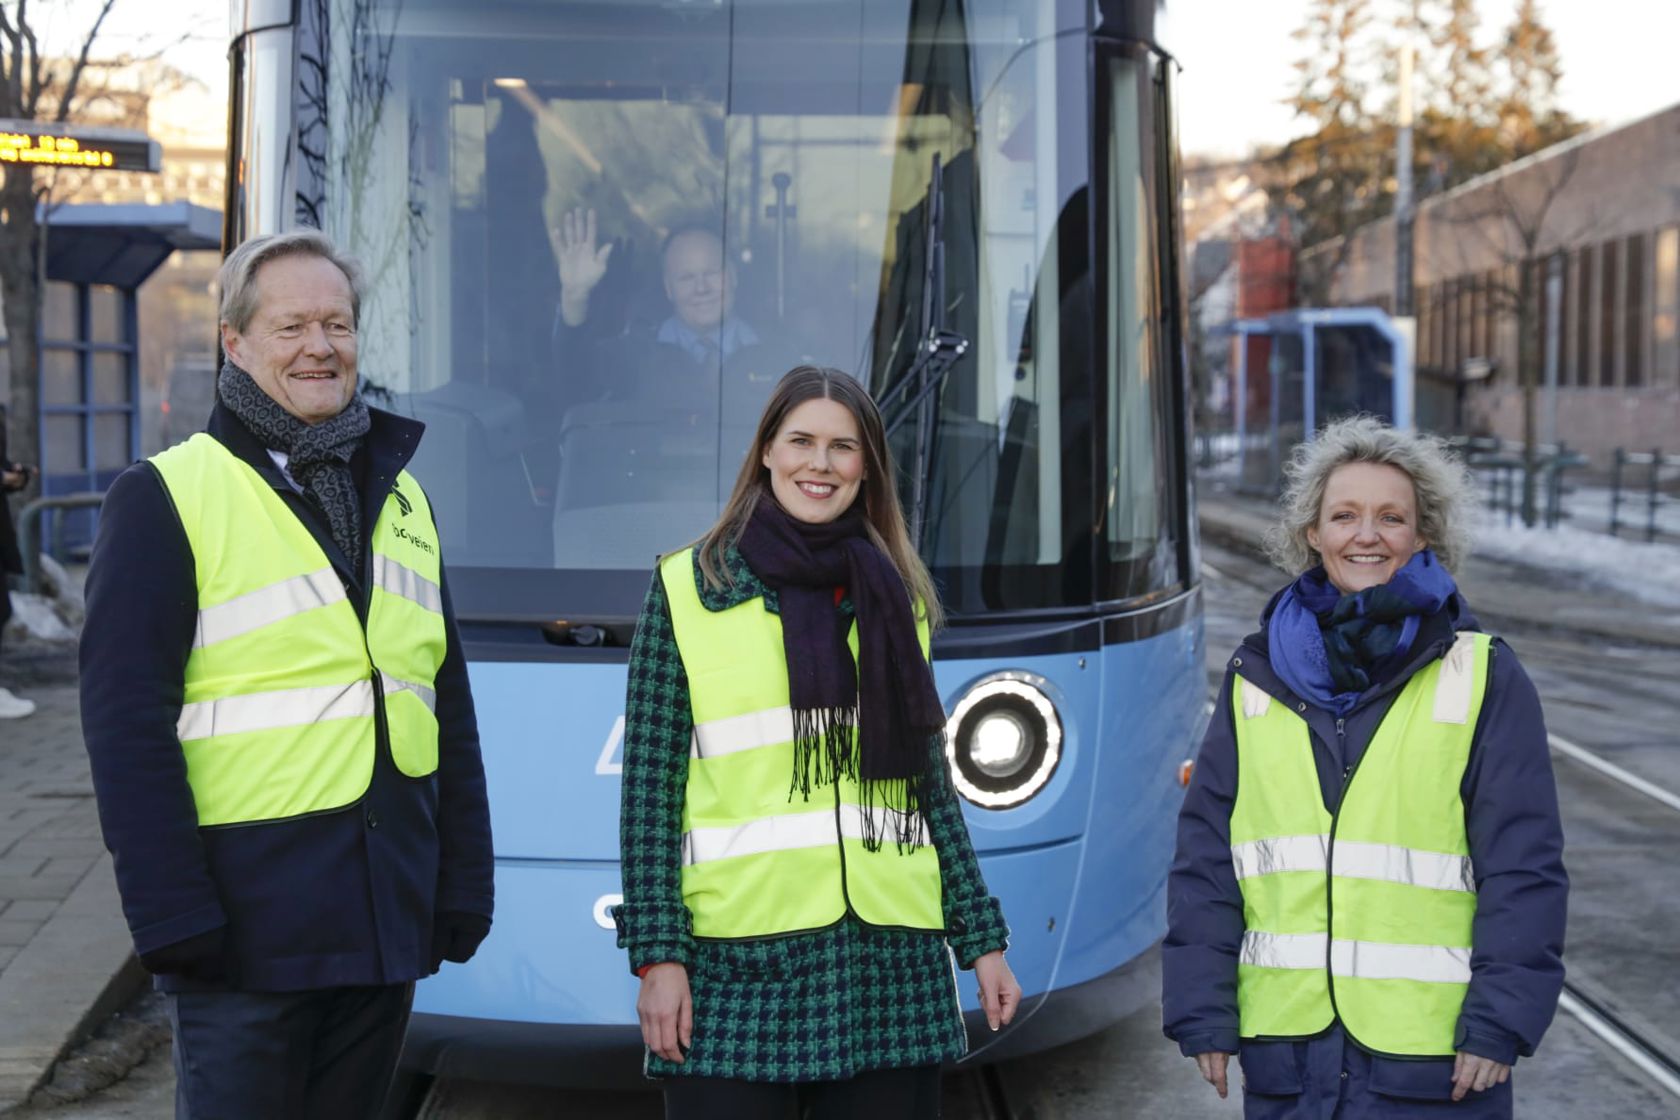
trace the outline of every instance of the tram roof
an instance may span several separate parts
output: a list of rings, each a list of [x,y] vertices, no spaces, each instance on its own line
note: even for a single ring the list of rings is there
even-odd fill
[[[75,283],[106,284],[122,288],[137,288],[177,250],[213,250],[221,248],[222,215],[219,211],[182,201],[162,204],[64,204],[53,207],[46,217],[46,272],[48,279]]]

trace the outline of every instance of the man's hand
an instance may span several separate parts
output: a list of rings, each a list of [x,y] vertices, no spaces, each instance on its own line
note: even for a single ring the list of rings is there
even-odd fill
[[[597,248],[597,220],[595,211],[579,208],[564,213],[561,227],[554,231],[561,288],[561,314],[566,326],[579,327],[587,318],[590,294],[603,278],[614,246],[610,242]]]
[[[1011,1021],[1021,1001],[1022,990],[1005,960],[1003,952],[994,951],[978,958],[973,964],[980,990],[980,1002],[991,1030],[996,1031]]]
[[[219,926],[180,941],[159,947],[140,955],[140,962],[150,973],[176,975],[203,982],[218,983],[228,981],[227,936],[226,926]]]
[[[1503,1084],[1509,1077],[1511,1066],[1497,1061],[1466,1052],[1457,1052],[1454,1069],[1452,1101],[1460,1101],[1471,1091],[1482,1092],[1497,1084]]]
[[[1227,1072],[1229,1056],[1226,1052],[1211,1051],[1194,1055],[1202,1077],[1214,1087],[1219,1097],[1224,1100],[1228,1095]]]
[[[654,1054],[680,1065],[684,1060],[683,1053],[692,1042],[692,1001],[686,967],[676,963],[663,963],[652,966],[642,978],[637,1007],[644,1043]]]
[[[469,961],[490,930],[491,922],[488,917],[470,912],[449,910],[438,913],[434,916],[429,958],[429,973],[436,974],[445,960],[461,964]]]

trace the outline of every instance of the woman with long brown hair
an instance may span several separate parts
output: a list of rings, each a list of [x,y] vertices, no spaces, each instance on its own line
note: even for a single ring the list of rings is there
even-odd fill
[[[650,1076],[664,1078],[667,1117],[783,1117],[795,1102],[808,1117],[921,1120],[939,1113],[939,1065],[967,1051],[950,961],[975,970],[986,1020],[994,1031],[1011,1019],[1022,994],[1002,955],[1009,936],[999,906],[984,887],[943,757],[944,713],[927,659],[929,635],[941,619],[935,587],[909,540],[880,414],[862,386],[840,371],[803,365],[789,372],[773,391],[723,516],[696,544],[663,559],[653,579],[632,645],[627,699],[621,825],[625,901],[618,911],[619,940],[641,980],[638,1008]]]

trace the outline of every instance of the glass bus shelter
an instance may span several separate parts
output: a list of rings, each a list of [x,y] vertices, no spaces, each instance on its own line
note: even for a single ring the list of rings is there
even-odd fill
[[[160,204],[62,204],[45,216],[46,279],[41,308],[39,410],[35,419],[41,448],[42,494],[49,496],[104,490],[140,451],[138,288],[177,250],[219,249],[221,240],[221,213],[188,202]],[[95,522],[92,509],[63,513],[64,523],[43,525],[43,540],[74,549],[90,543]]]
[[[1412,343],[1402,325],[1378,308],[1293,309],[1261,318],[1236,321],[1228,327],[1237,340],[1234,365],[1234,418],[1241,459],[1240,486],[1246,490],[1274,493],[1280,488],[1283,464],[1295,446],[1313,435],[1324,422],[1354,413],[1368,413],[1404,429],[1414,425],[1414,384]],[[1251,352],[1265,361],[1264,368],[1250,369]],[[1267,346],[1251,346],[1257,339],[1266,339]]]

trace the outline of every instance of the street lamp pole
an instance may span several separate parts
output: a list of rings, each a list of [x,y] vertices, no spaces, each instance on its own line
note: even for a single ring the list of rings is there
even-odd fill
[[[1413,241],[1414,219],[1413,186],[1413,79],[1417,0],[1413,0],[1412,22],[1402,33],[1399,74],[1396,170],[1395,229],[1396,233],[1395,262],[1396,267],[1394,313],[1397,318],[1409,318],[1414,315],[1413,300]]]

